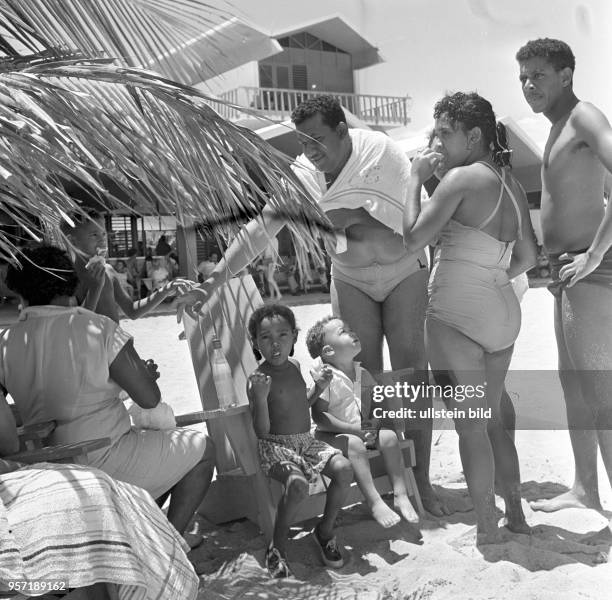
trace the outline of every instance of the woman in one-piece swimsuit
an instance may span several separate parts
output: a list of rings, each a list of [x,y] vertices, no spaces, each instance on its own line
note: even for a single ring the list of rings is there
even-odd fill
[[[503,125],[497,123],[490,103],[476,94],[457,93],[439,100],[434,109],[436,143],[433,149],[427,149],[413,160],[411,192],[404,214],[404,240],[408,251],[425,246],[434,238],[440,236],[440,258],[430,281],[430,297],[426,325],[426,343],[429,362],[435,371],[447,371],[455,386],[473,386],[474,393],[457,394],[450,404],[454,411],[463,468],[476,513],[478,543],[500,542],[507,536],[507,530],[498,530],[494,499],[494,477],[497,469],[506,506],[506,526],[513,533],[531,533],[521,508],[519,467],[514,441],[501,424],[499,412],[500,399],[514,344],[520,328],[520,307],[509,280],[535,265],[536,250],[525,193],[509,171],[509,154]],[[420,211],[421,184],[428,179],[437,167],[447,171],[427,205]]]

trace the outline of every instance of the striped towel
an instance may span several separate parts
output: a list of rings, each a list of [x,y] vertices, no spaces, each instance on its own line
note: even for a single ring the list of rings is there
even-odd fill
[[[88,586],[98,582],[116,583],[118,596],[122,600],[140,600],[195,599],[198,591],[198,579],[185,553],[187,546],[148,493],[137,487],[114,480],[102,472],[88,467],[42,463],[0,476],[0,590],[7,590],[6,579],[51,580],[67,580],[71,588]]]
[[[407,185],[410,179],[410,161],[398,145],[383,133],[367,130],[349,129],[353,148],[349,159],[334,183],[327,189],[324,176],[303,154],[297,157],[292,168],[307,190],[324,211],[343,208],[352,209],[363,208],[374,218],[397,233],[402,235],[402,224],[403,210],[407,194]]]

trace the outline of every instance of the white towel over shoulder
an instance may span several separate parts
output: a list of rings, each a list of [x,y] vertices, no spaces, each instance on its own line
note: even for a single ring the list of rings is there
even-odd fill
[[[385,134],[368,130],[350,129],[349,133],[354,147],[347,163],[334,183],[327,190],[324,175],[303,154],[297,157],[292,168],[313,198],[318,202],[324,211],[343,208],[354,209],[363,208],[374,218],[397,233],[402,235],[402,215],[407,193],[407,187],[410,177],[410,161],[400,148]]]

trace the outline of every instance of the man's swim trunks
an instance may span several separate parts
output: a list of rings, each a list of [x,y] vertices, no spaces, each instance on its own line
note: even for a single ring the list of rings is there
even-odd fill
[[[605,253],[599,266],[591,273],[582,279],[577,283],[589,283],[603,286],[612,290],[612,247]],[[559,277],[560,269],[565,265],[570,264],[568,260],[561,260],[558,258],[566,252],[548,254],[551,271],[552,282],[547,286],[552,294],[557,297],[561,297],[563,289],[565,288],[569,280],[561,281]],[[588,250],[587,249],[567,253],[571,256],[584,253]]]
[[[427,264],[424,253],[415,254],[406,254],[393,263],[387,264],[375,263],[365,267],[349,267],[332,262],[331,276],[334,281],[341,281],[358,289],[366,294],[376,302],[383,302],[399,284],[413,274],[419,271],[427,271]]]

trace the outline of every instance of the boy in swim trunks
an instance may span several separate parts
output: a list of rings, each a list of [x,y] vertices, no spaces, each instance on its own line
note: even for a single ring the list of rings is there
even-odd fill
[[[568,507],[584,507],[601,509],[597,479],[597,446],[601,450],[608,477],[612,481],[612,282],[612,209],[604,204],[604,182],[607,171],[612,173],[612,128],[603,113],[593,105],[578,99],[573,90],[575,59],[569,46],[561,41],[547,38],[529,41],[516,55],[520,70],[520,79],[524,97],[535,113],[543,113],[552,125],[543,156],[542,177],[541,221],[544,245],[550,257],[553,280],[551,290],[555,296],[555,328],[559,357],[559,372],[565,398],[570,437],[575,460],[575,480],[571,490],[555,498],[533,502],[532,507],[539,510],[552,511]],[[612,531],[608,527],[591,538],[595,542],[612,542]]]
[[[313,405],[313,418],[317,425],[315,437],[341,450],[351,463],[357,483],[369,507],[374,519],[385,528],[391,527],[400,521],[400,515],[410,522],[418,522],[418,517],[409,500],[404,478],[405,467],[396,432],[388,428],[381,428],[379,419],[370,419],[370,405],[369,398],[362,399],[362,390],[373,387],[377,383],[369,372],[361,367],[354,359],[361,349],[359,338],[341,319],[331,316],[317,322],[308,332],[306,342],[310,355],[316,359],[313,374],[315,381],[320,380],[317,374],[326,373],[330,368],[333,375],[330,384]],[[383,456],[393,490],[395,512],[386,504],[375,487],[366,451],[377,447]],[[364,430],[362,423],[369,423],[370,431]]]
[[[308,494],[309,483],[321,473],[330,478],[325,509],[321,520],[312,532],[324,563],[328,567],[341,568],[345,563],[337,544],[333,529],[336,517],[345,500],[353,475],[349,461],[336,449],[323,442],[314,439],[310,432],[311,425],[309,408],[329,383],[331,372],[323,374],[308,393],[298,362],[290,358],[298,335],[294,313],[284,305],[269,305],[257,309],[249,319],[248,330],[256,357],[265,359],[248,379],[247,392],[252,412],[262,472],[283,484],[283,494],[279,502],[272,540],[267,550],[265,562],[271,576],[276,579],[291,575],[285,556],[289,527],[300,503]]]

